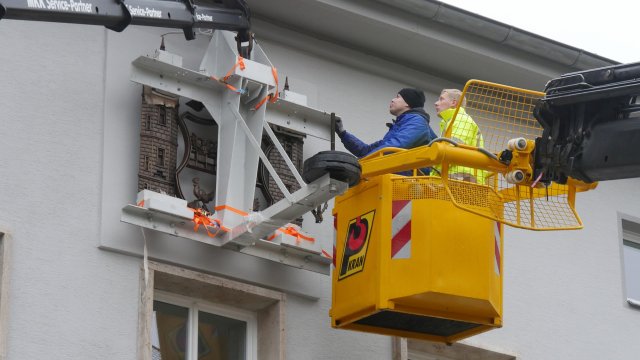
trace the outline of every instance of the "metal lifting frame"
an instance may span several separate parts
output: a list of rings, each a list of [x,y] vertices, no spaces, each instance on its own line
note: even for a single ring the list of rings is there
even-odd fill
[[[243,0],[238,0],[234,4],[215,7],[208,7],[196,6],[189,0],[184,0],[182,2],[151,0],[5,0],[0,0],[0,19],[28,20],[93,25],[100,25],[114,31],[120,32],[130,25],[150,26],[183,29],[187,41],[195,38],[194,28],[200,28],[226,30],[238,32],[240,41],[248,41],[248,33],[250,25],[248,11]]]
[[[215,31],[198,71],[182,68],[181,57],[159,50],[154,57],[142,56],[133,61],[131,80],[138,83],[201,102],[218,125],[218,155],[216,179],[215,216],[229,232],[220,232],[213,237],[201,232],[193,232],[193,223],[173,218],[167,214],[156,213],[131,204],[123,209],[121,221],[218,246],[224,247],[317,272],[328,273],[331,260],[327,255],[322,256],[321,250],[294,246],[283,247],[276,243],[263,240],[297,218],[347,190],[349,184],[329,178],[328,174],[309,184],[305,183],[277,138],[266,121],[266,105],[258,106],[269,93],[277,90],[272,65],[260,47],[254,46],[251,60],[243,59],[244,69],[234,66],[238,60],[233,34],[225,31]],[[252,212],[258,167],[260,158],[264,164],[285,198],[260,212]],[[261,149],[261,142],[263,131],[269,136],[301,187],[294,194],[288,190]],[[214,79],[226,78],[225,84]],[[229,69],[233,69],[228,77]]]

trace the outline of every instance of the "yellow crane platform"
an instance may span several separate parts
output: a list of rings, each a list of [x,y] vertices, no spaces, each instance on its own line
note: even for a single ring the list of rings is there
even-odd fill
[[[336,224],[335,267],[332,274],[332,294],[331,325],[336,328],[445,342],[449,343],[502,326],[503,295],[503,225],[533,230],[579,229],[583,225],[575,209],[575,193],[596,187],[572,180],[563,185],[554,183],[543,184],[536,181],[531,165],[535,137],[540,136],[542,129],[531,113],[542,93],[471,79],[461,94],[466,101],[466,111],[482,129],[485,148],[472,147],[449,140],[453,120],[444,135],[427,146],[411,149],[384,149],[361,160],[362,174],[361,181],[335,200],[333,212]],[[400,176],[397,172],[436,166],[440,172],[431,176]],[[471,172],[464,181],[450,175],[448,169],[467,169]]]

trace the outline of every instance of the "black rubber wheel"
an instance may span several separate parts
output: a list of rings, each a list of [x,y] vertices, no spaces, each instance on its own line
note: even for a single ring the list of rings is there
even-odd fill
[[[361,171],[361,167],[356,157],[348,153],[337,151],[322,151],[304,161],[303,170],[302,178],[308,183],[316,180],[329,172],[331,178],[340,181],[348,183],[350,187],[354,186],[360,181]]]

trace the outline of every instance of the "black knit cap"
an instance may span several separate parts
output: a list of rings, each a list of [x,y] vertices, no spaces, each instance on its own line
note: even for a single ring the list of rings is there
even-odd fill
[[[402,88],[398,93],[405,101],[411,108],[420,108],[424,107],[425,100],[425,96],[423,91],[418,89],[410,88]]]

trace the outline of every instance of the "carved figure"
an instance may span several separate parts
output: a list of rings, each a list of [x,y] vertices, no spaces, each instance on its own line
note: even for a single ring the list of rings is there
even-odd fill
[[[199,181],[201,180],[197,177],[192,178],[193,186],[193,193],[197,200],[192,203],[200,202],[202,206],[199,207],[203,209],[210,212],[211,211],[207,208],[206,204],[212,201],[215,197],[215,190],[208,192],[200,187]]]

